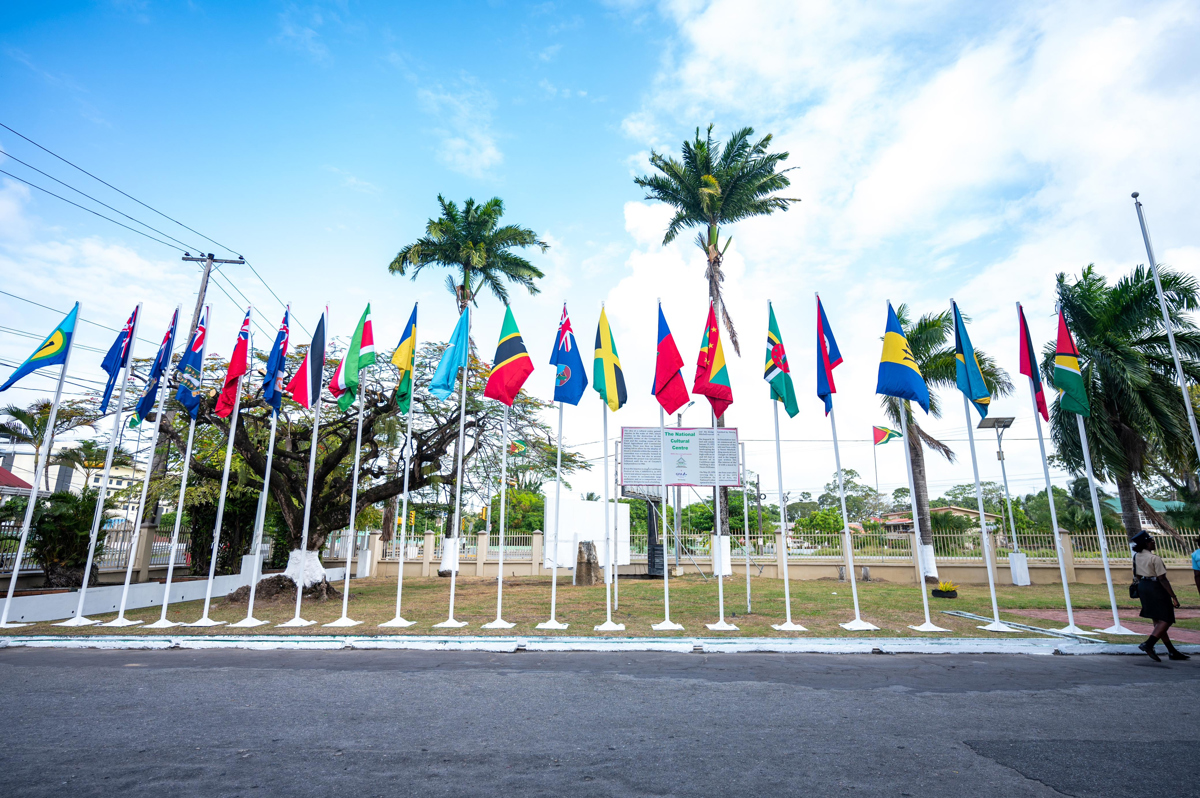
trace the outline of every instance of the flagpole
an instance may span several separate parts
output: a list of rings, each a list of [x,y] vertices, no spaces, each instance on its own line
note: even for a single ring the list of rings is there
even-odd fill
[[[1200,437],[1189,391],[1181,364],[1157,265],[1144,217],[1143,207],[1138,199],[1139,193],[1134,191],[1131,196],[1135,201],[1135,205],[1152,275],[1154,280],[1161,313],[1177,376],[1187,414],[1191,434],[1198,458],[1200,458]]]
[[[620,469],[621,457],[621,442],[617,440],[614,444],[614,470],[612,486],[615,494],[619,494],[617,483],[617,475]],[[615,565],[613,573],[613,603],[614,609],[619,608],[619,565]],[[619,514],[614,505],[612,531],[615,550],[619,520]]]
[[[115,450],[120,434],[120,423],[123,416],[125,398],[133,363],[132,352],[141,318],[142,303],[138,303],[134,313],[134,323],[126,343],[126,362],[108,447],[101,482],[99,487],[90,535],[88,553],[78,602],[75,614],[72,619],[53,625],[60,626],[84,626],[99,623],[87,618],[83,614],[85,601],[98,538],[99,529],[104,513],[104,508]]]
[[[664,615],[664,621],[652,625],[652,629],[657,631],[676,630],[681,630],[685,627],[670,620],[669,578],[669,566],[666,555],[666,542],[664,537],[663,559]],[[665,412],[660,404],[660,484],[664,510],[662,517],[665,525],[667,502],[667,484],[666,473],[667,465],[665,425]],[[679,536],[678,524],[676,524],[675,535]]]
[[[309,626],[317,622],[304,619],[300,615],[305,573],[307,569],[307,545],[311,513],[312,497],[322,400],[323,375],[318,375],[316,395],[311,398],[314,410],[312,437],[311,441],[304,512],[302,524],[302,538],[299,551],[296,583],[297,587],[294,618],[290,621],[276,625],[283,628]],[[324,336],[328,337],[328,326],[327,322],[328,308],[326,308],[321,324]],[[309,391],[313,383],[311,371],[309,375]],[[324,364],[324,351],[322,351],[321,368]],[[315,364],[310,359],[309,368],[313,368]],[[309,358],[312,355],[310,346]]]
[[[831,406],[829,412],[837,473],[838,477],[839,497],[843,523],[843,545],[849,573],[855,616],[854,621],[838,624],[843,628],[852,631],[872,631],[880,628],[861,619],[859,600],[857,590],[852,537],[849,528],[844,489],[844,481],[840,457],[840,450],[835,418],[835,409]]]
[[[778,502],[780,509],[780,527],[783,550],[783,578],[784,584],[786,621],[782,624],[772,624],[772,628],[781,631],[808,631],[804,626],[793,622],[790,595],[789,572],[788,561],[789,557],[788,544],[789,532],[787,524],[786,503],[784,498],[780,432],[778,409],[778,401],[771,399],[774,421],[777,474],[777,488]]]
[[[743,499],[744,539],[746,578],[746,592],[747,596],[746,613],[751,614],[751,581],[750,572],[752,565],[750,553],[748,503],[746,491],[747,484],[746,473],[746,454],[745,445],[743,441],[740,445],[741,453],[741,476]]]
[[[133,566],[140,539],[140,531],[151,475],[151,470],[160,430],[160,426],[164,413],[171,353],[167,353],[167,361],[162,372],[158,406],[151,438],[150,451],[145,470],[140,498],[135,516],[121,600],[117,619],[100,625],[108,627],[121,627],[141,624],[142,620],[129,620],[124,617],[131,582]],[[177,305],[173,324],[177,326],[181,305]],[[141,433],[139,424],[139,440]]]
[[[345,560],[342,615],[339,619],[322,625],[326,627],[348,627],[358,625],[363,622],[348,618],[348,604],[352,559],[357,547],[356,512],[361,445],[365,386],[362,383],[362,374],[360,370],[360,382],[357,387],[358,411],[354,468],[352,475],[352,489],[348,535],[348,545]]]
[[[63,389],[75,340],[75,333],[73,329],[67,347],[47,422],[46,431],[37,456],[34,477],[23,521],[16,555],[3,609],[0,613],[0,628],[15,628],[28,625],[27,623],[9,622],[8,617],[37,499],[40,484],[51,453],[50,446]],[[78,315],[81,305],[77,302],[75,307],[76,319],[76,326],[78,326]],[[84,573],[85,584],[89,574]]]
[[[965,418],[969,441],[979,516],[982,552],[988,577],[990,595],[993,612],[993,622],[977,628],[994,632],[1010,632],[1015,633],[1021,631],[1002,622],[999,616],[995,584],[994,564],[992,560],[990,540],[985,517],[984,504],[973,434],[974,425],[970,412],[970,401],[964,392],[963,397]]]
[[[920,533],[919,518],[913,474],[911,449],[907,424],[907,401],[898,399],[902,430],[904,439],[906,468],[910,498],[910,505],[914,534],[914,552],[917,568],[917,584],[922,596],[925,622],[918,626],[909,626],[912,630],[927,632],[946,632],[951,630],[934,625],[931,620],[927,593],[924,582],[925,572],[923,561],[923,546]]]
[[[457,454],[457,463],[454,516],[451,544],[453,557],[452,562],[449,605],[449,612],[447,620],[434,625],[434,628],[459,628],[467,625],[466,621],[459,621],[454,618],[454,612],[456,589],[456,579],[459,566],[461,519],[461,495],[464,476],[463,467],[465,440],[465,406],[468,387],[470,360],[470,334],[471,320],[469,304],[462,311],[467,314],[467,332],[465,344],[467,348],[462,368],[462,380],[460,392],[460,411]]]
[[[552,569],[551,611],[550,620],[537,624],[536,629],[566,629],[569,625],[555,620],[558,556],[558,542],[561,496],[561,475],[563,408],[563,402],[559,400],[555,494],[554,523],[550,550],[553,554]]]
[[[1082,447],[1088,480],[1095,523],[1097,531],[1114,625],[1098,631],[1108,634],[1119,635],[1135,635],[1139,634],[1123,626],[1120,621],[1113,585],[1108,555],[1108,549],[1096,484],[1083,416],[1076,414],[1078,430]]]
[[[500,497],[498,576],[497,581],[497,606],[496,619],[484,625],[480,628],[495,629],[504,629],[511,628],[516,624],[502,620],[502,599],[504,564],[506,511],[507,477],[507,465],[509,445],[509,436],[508,429],[510,406],[504,403],[502,426],[502,467]]]
[[[713,550],[712,561],[714,565],[714,574],[717,582],[719,609],[719,621],[714,624],[705,624],[711,630],[736,631],[738,627],[725,621],[724,612],[723,577],[723,547],[721,539],[720,484],[718,440],[717,414],[711,410],[714,477],[714,511]]]
[[[609,522],[612,517],[610,513],[609,456],[609,445],[607,420],[609,408],[606,399],[602,403],[602,420],[604,487],[605,554],[606,622],[593,627],[597,631],[624,631],[625,624],[614,623],[612,619],[612,589],[614,576],[613,571],[613,547],[615,540],[612,527]]]
[[[254,619],[253,614],[257,582],[261,574],[261,544],[265,523],[265,516],[269,495],[269,489],[272,471],[274,443],[275,444],[278,414],[271,407],[271,419],[265,473],[255,520],[255,527],[252,541],[251,554],[253,558],[248,607],[246,618],[229,626],[245,628],[263,625],[268,621]],[[274,380],[276,375],[268,375],[268,379]]]
[[[412,422],[415,403],[415,372],[410,377],[409,399],[404,448],[404,470],[401,529],[397,587],[396,618],[378,625],[384,628],[403,628],[413,625],[415,621],[408,621],[402,617],[401,609],[404,565],[409,506],[409,478],[412,462],[409,458],[409,450],[412,440]],[[413,334],[413,363],[415,370],[416,330],[414,321]],[[414,316],[416,312],[418,303],[414,303]]]
[[[876,492],[880,493],[879,486],[877,458],[877,443],[873,443],[873,447],[872,447],[874,467],[876,486]],[[836,441],[836,434],[835,439]],[[836,443],[835,448],[836,450]]]

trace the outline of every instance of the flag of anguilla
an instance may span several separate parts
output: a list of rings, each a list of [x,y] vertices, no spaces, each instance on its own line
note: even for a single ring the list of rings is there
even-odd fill
[[[929,394],[928,389],[910,349],[909,344],[896,314],[889,301],[887,325],[885,331],[881,361],[878,372],[877,393],[898,398],[916,401],[928,414],[929,410]]]
[[[22,378],[39,369],[65,363],[75,328],[79,306],[78,301],[64,319],[29,357],[20,365],[0,388],[0,392],[6,390]]]

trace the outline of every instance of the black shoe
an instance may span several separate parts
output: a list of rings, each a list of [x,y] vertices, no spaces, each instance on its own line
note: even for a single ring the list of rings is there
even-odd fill
[[[1190,659],[1190,656],[1181,652],[1177,650],[1174,650],[1169,652],[1168,658],[1171,660],[1181,661]]]
[[[1161,659],[1152,646],[1150,648],[1145,643],[1138,645],[1138,648],[1148,655],[1154,662],[1161,662]]]

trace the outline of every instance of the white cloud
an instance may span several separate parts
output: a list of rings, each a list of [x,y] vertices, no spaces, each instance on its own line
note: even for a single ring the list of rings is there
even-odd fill
[[[495,102],[490,93],[469,76],[464,76],[452,90],[441,87],[419,89],[417,95],[423,109],[438,120],[441,126],[433,131],[439,141],[437,156],[448,168],[470,177],[481,178],[502,163],[503,157],[491,128]]]
[[[337,175],[341,178],[341,186],[361,193],[370,194],[379,194],[383,190],[378,186],[367,181],[361,179],[346,171],[330,165],[326,165],[321,168],[327,171]]]
[[[538,55],[539,61],[548,62],[554,59],[562,48],[562,44],[555,44],[546,47],[539,52]]]

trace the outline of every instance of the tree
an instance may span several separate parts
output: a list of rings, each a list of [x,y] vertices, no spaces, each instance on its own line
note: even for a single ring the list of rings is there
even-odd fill
[[[914,359],[930,390],[930,415],[940,419],[943,407],[935,389],[956,387],[956,355],[953,341],[954,323],[952,310],[924,315],[914,323],[910,322],[907,305],[900,305],[896,311]],[[902,401],[893,397],[883,397],[881,402],[890,419],[897,425],[901,424],[901,409],[905,413],[909,433],[907,442],[911,459],[918,515],[923,543],[931,544],[929,502],[924,451],[926,445],[949,461],[954,462],[954,454],[948,446],[929,435],[919,424],[908,400]],[[998,366],[990,356],[976,347],[975,354],[986,386],[993,397],[1006,395],[1012,391],[1012,384],[1006,371]]]
[[[410,274],[414,281],[425,266],[434,265],[452,269],[458,273],[457,283],[453,275],[447,275],[447,286],[456,296],[460,313],[471,302],[476,301],[476,288],[486,286],[497,299],[507,305],[509,297],[506,281],[524,286],[531,295],[540,292],[534,281],[544,276],[540,270],[512,250],[536,245],[543,253],[550,247],[530,229],[513,224],[499,225],[505,209],[502,200],[497,196],[480,205],[468,198],[462,209],[439,194],[437,200],[441,209],[441,216],[427,221],[425,236],[402,248],[388,267],[390,272],[402,276]]]
[[[61,450],[50,458],[49,464],[69,467],[80,470],[84,476],[85,484],[89,483],[94,475],[103,470],[107,454],[107,441],[99,441],[88,439],[80,442],[74,447]],[[129,467],[134,464],[132,455],[121,446],[114,447],[112,466]]]
[[[0,432],[15,442],[31,446],[36,453],[45,441],[52,403],[49,399],[41,399],[24,408],[13,405],[6,406],[0,413],[9,417],[9,421],[0,423]],[[57,435],[84,426],[91,427],[99,417],[86,400],[72,400],[61,403],[56,416],[53,430],[49,430],[49,442],[48,451],[53,452],[54,439]],[[50,492],[49,470],[45,469],[45,491]]]
[[[861,522],[881,515],[887,510],[888,502],[873,488],[859,482],[860,475],[853,469],[843,469],[843,482],[846,499],[847,522]],[[818,506],[823,509],[834,509],[840,517],[840,498],[838,490],[837,472],[835,471],[830,482],[824,486],[824,491],[818,499]],[[838,530],[842,529],[839,522]]]
[[[1081,356],[1081,369],[1092,415],[1084,420],[1096,478],[1117,484],[1123,526],[1130,539],[1141,531],[1138,509],[1144,502],[1134,483],[1146,475],[1151,456],[1155,452],[1184,471],[1195,471],[1196,463],[1185,404],[1180,392],[1152,276],[1142,265],[1112,285],[1089,264],[1074,281],[1061,272],[1057,277],[1057,297]],[[1182,366],[1189,381],[1200,381],[1200,332],[1184,313],[1197,309],[1197,281],[1190,276],[1162,268],[1160,278]],[[1076,474],[1084,468],[1076,416],[1054,403],[1050,430],[1061,461]],[[1055,343],[1050,341],[1044,349],[1042,372],[1053,385]]]
[[[36,502],[27,543],[30,557],[44,571],[46,588],[80,587],[83,582],[98,491],[85,486],[78,496],[66,490],[40,496]],[[16,497],[0,507],[0,520],[14,520],[22,518],[28,505],[27,497]],[[96,557],[88,578],[88,585],[97,585],[99,572],[98,562],[104,547],[106,532],[102,525],[97,534]],[[18,541],[20,535],[13,533],[0,534],[0,540]],[[111,509],[114,503],[110,496],[105,503],[105,510]]]
[[[910,491],[908,487],[901,487],[893,490],[892,496],[891,512],[900,511],[911,510]]]
[[[956,506],[972,510],[977,512],[977,500],[974,482],[955,486],[944,493],[941,497],[930,502],[932,507]],[[989,513],[1002,514],[1006,512],[1005,508],[1003,486],[993,481],[985,481],[980,483],[983,495],[985,512]]]

